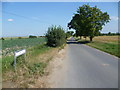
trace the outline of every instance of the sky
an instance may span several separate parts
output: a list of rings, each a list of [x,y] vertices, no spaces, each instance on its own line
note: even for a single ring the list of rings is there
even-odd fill
[[[118,2],[3,2],[2,5],[2,35],[3,37],[14,36],[24,36],[35,35],[39,36],[44,35],[47,31],[48,27],[52,26],[53,25],[58,25],[62,26],[67,32],[67,25],[70,21],[72,18],[78,7],[83,5],[85,4],[89,4],[91,7],[96,6],[104,12],[106,12],[110,15],[111,21],[104,26],[102,30],[102,32],[106,33],[109,32],[118,32]]]

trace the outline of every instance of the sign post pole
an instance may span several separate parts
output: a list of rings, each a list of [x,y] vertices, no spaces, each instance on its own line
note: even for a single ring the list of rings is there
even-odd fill
[[[25,62],[26,64],[26,52],[24,55]]]
[[[26,60],[26,49],[24,49],[17,52],[14,52],[14,67],[16,71],[16,58],[19,56],[24,54],[25,62]]]
[[[14,56],[14,68],[16,71],[16,56]]]

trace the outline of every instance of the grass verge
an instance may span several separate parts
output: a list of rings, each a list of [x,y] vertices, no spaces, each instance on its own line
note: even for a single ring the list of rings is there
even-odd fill
[[[17,58],[16,71],[14,71],[13,63],[14,57],[12,56],[3,57],[2,64],[3,64],[2,67],[3,74],[2,72],[3,78],[3,87],[6,88],[16,87],[23,88],[29,88],[37,82],[35,81],[39,79],[38,78],[43,76],[48,75],[49,72],[46,72],[45,69],[47,66],[49,62],[50,61],[51,61],[53,57],[59,50],[63,48],[63,46],[55,48],[47,46],[48,45],[44,44],[42,45],[38,45],[27,49],[26,58],[27,59],[24,59],[24,55],[21,56]],[[41,85],[43,84],[39,84]],[[42,86],[38,86],[40,87]],[[11,84],[8,84],[9,83]]]
[[[120,54],[118,50],[119,47],[118,46],[120,45],[112,43],[108,43],[95,41],[93,42],[85,44],[95,48],[103,51],[116,56],[120,58]]]
[[[52,48],[47,46],[48,45],[43,44],[42,45],[38,45],[27,49],[26,57],[26,61],[28,61],[26,63],[29,62],[29,60],[32,61],[29,59],[32,59],[41,53],[44,53],[50,49]],[[2,57],[2,71],[3,73],[10,70],[11,69],[12,70],[15,68],[13,67],[14,61],[14,56],[5,56],[7,57]],[[16,59],[17,63],[17,67],[18,66],[22,64],[25,64],[25,61],[24,55],[21,56]]]
[[[15,88],[16,87],[27,87],[29,86],[24,83],[30,84],[28,83],[30,82],[34,82],[35,79],[33,79],[37,76],[42,76],[44,74],[44,70],[47,65],[48,62],[43,62],[38,56],[42,54],[48,54],[47,52],[51,50],[52,48],[53,50],[53,48],[46,45],[47,44],[41,44],[43,45],[38,45],[27,49],[26,58],[25,60],[24,55],[21,56],[17,58],[16,70],[15,72],[13,64],[14,62],[14,56],[7,56],[2,58],[2,72],[3,80],[4,82],[8,81],[14,85],[16,84]],[[27,80],[27,79],[31,79],[29,78],[33,77],[32,81]],[[12,87],[8,85],[8,86],[5,87]],[[48,58],[50,58],[49,56]],[[37,58],[39,59],[36,59]],[[21,82],[23,83],[20,83]]]
[[[94,41],[90,42],[87,40],[78,40],[79,43],[85,44],[92,47],[100,50],[108,53],[116,56],[120,58],[119,45],[119,43],[118,42],[110,43],[112,42],[108,42]]]

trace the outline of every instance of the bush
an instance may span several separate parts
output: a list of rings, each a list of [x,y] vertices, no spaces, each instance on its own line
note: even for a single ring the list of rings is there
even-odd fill
[[[53,27],[49,27],[47,33],[46,32],[47,44],[50,46],[54,46],[54,47],[63,45],[66,41],[66,35],[63,28],[61,26],[55,27],[57,26],[51,26]]]
[[[5,40],[2,36],[1,40]]]
[[[34,36],[30,35],[29,38],[37,38],[37,36]]]
[[[18,37],[18,39],[22,39],[22,37]]]

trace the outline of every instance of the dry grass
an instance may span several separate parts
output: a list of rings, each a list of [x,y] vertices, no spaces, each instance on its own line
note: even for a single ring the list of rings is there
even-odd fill
[[[29,70],[27,66],[25,65],[23,65],[19,67],[18,68],[16,72],[14,72],[11,70],[8,72],[3,74],[4,76],[3,82],[3,86],[1,87],[6,88],[41,88],[45,86],[45,85],[43,80],[39,80],[39,86],[37,82],[38,82],[38,78],[42,78],[42,76],[38,73],[33,74],[35,75],[30,75],[29,72]],[[39,62],[47,63],[52,59],[55,54],[56,56],[57,51],[58,53],[58,48],[54,48],[50,49],[47,51],[36,56],[37,57],[32,57],[28,59],[27,60],[27,64],[28,64],[31,66],[33,66],[29,64],[33,63],[41,63]],[[44,75],[48,75],[50,73],[44,70]]]
[[[99,37],[95,37],[93,40],[97,41],[101,41],[112,42],[118,42],[118,36],[97,36]]]
[[[118,44],[119,38],[119,36],[97,36],[93,38],[93,43],[95,41],[100,42],[111,43]],[[89,41],[90,40],[88,36],[86,39],[82,37],[82,40],[86,40],[84,41],[88,40]]]
[[[2,37],[6,40],[13,39],[18,39],[19,37]],[[27,37],[21,37],[22,38],[29,38]]]

